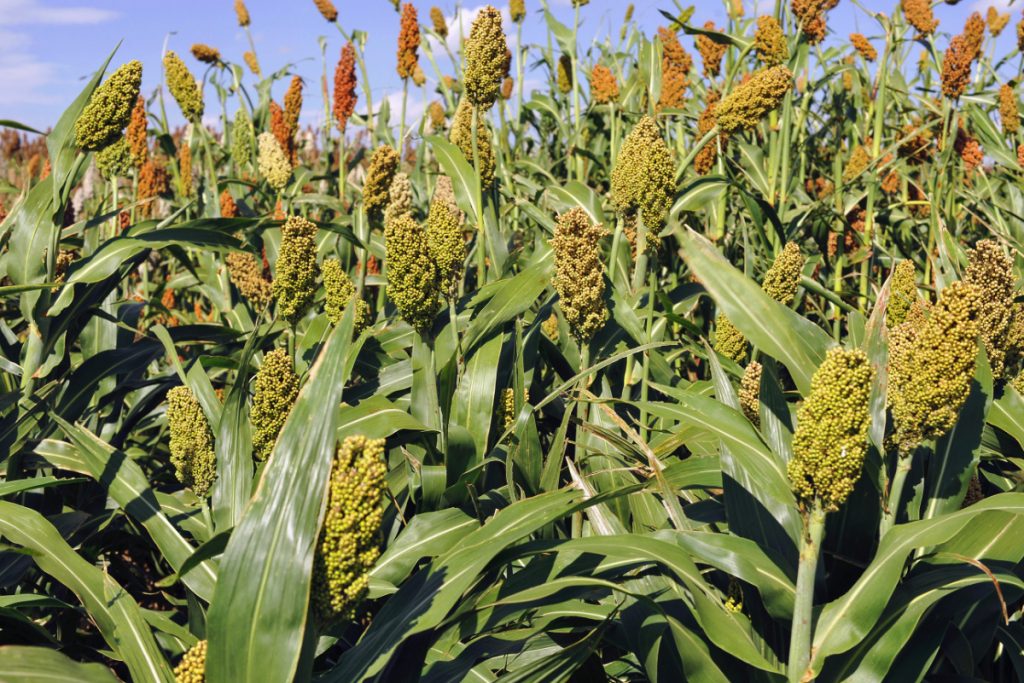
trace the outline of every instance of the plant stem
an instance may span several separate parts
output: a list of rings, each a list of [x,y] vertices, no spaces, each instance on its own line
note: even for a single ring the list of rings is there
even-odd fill
[[[804,532],[801,544],[793,617],[791,627],[791,639],[787,670],[789,683],[799,683],[804,677],[810,658],[815,580],[816,576],[821,543],[824,531],[825,513],[819,500],[815,500],[812,508],[804,520]]]
[[[901,448],[892,481],[890,483],[889,494],[880,524],[879,535],[881,539],[895,524],[906,480],[912,465],[912,451],[908,453],[903,453]]]
[[[482,181],[480,173],[480,163],[478,145],[478,123],[480,114],[479,107],[474,104],[472,110],[471,142],[473,155],[473,164],[477,182],[476,188],[477,194],[476,202],[477,214],[476,218],[477,226],[477,266],[478,270],[477,279],[477,287],[481,287],[485,283],[486,273],[486,230],[484,224],[482,202]]]

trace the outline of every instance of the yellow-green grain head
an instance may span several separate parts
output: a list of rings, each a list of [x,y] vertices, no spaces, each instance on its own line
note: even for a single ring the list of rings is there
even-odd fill
[[[777,65],[760,70],[748,81],[735,89],[719,103],[716,109],[716,115],[718,126],[722,131],[727,132],[753,128],[771,111],[778,107],[785,95],[791,90],[793,83],[793,74],[786,66]]]
[[[372,224],[379,224],[383,219],[385,210],[390,202],[390,191],[391,185],[398,170],[400,161],[398,153],[388,145],[382,145],[373,152],[364,183],[362,192],[364,208]]]
[[[431,203],[427,220],[427,234],[429,251],[437,266],[443,292],[448,296],[453,296],[458,289],[458,285],[462,278],[466,253],[465,241],[462,230],[461,217],[454,211],[449,203],[436,196]]]
[[[888,329],[893,329],[905,321],[911,308],[918,299],[917,285],[915,279],[915,268],[913,262],[909,260],[905,260],[896,265],[891,277],[889,297],[886,310],[886,321]]]
[[[142,74],[142,63],[133,60],[121,66],[103,83],[94,92],[75,124],[76,143],[78,147],[90,151],[97,151],[112,144],[120,138],[131,117],[132,110],[135,106],[140,90]]]
[[[490,4],[479,11],[463,47],[464,61],[464,71],[463,76],[466,98],[474,105],[486,109],[493,105],[499,94],[501,81],[505,75],[506,53],[508,48],[506,38],[502,28],[501,13]]]
[[[760,387],[763,368],[761,364],[752,360],[746,367],[742,376],[739,394],[739,401],[743,413],[754,426],[760,426]]]
[[[107,179],[122,177],[128,174],[133,167],[131,153],[128,141],[124,136],[97,152],[95,158],[97,168],[103,177]]]
[[[299,216],[291,216],[281,228],[282,236],[277,258],[273,289],[279,315],[293,325],[302,317],[312,302],[317,288],[316,281],[319,274],[319,269],[316,258],[317,249],[316,242],[317,227],[309,221]]]
[[[457,105],[450,132],[450,141],[458,147],[469,164],[474,167],[473,114],[473,109],[468,99],[464,98]],[[475,158],[478,165],[480,179],[482,187],[487,188],[494,182],[496,162],[491,140],[490,129],[486,122],[486,117],[478,114]]]
[[[354,333],[359,334],[370,322],[370,309],[367,302],[356,297],[356,287],[336,257],[324,260],[322,269],[325,292],[325,312],[331,323],[336,325],[341,321],[346,307],[354,302],[356,309],[354,315]]]
[[[262,132],[258,138],[258,154],[257,158],[259,171],[273,189],[279,192],[287,187],[292,171],[292,166],[279,142],[271,132]]]
[[[968,265],[963,280],[977,286],[981,294],[979,317],[979,331],[985,346],[987,357],[995,379],[1005,379],[1013,359],[1020,351],[1014,338],[1015,318],[1018,314],[1019,307],[1015,303],[1015,280],[1012,261],[993,240],[980,240],[974,249],[968,250]]]
[[[299,390],[299,378],[294,372],[292,362],[287,352],[282,349],[275,349],[264,356],[262,365],[256,375],[251,415],[253,431],[253,455],[259,462],[268,458],[297,398]]]
[[[813,376],[810,393],[797,413],[797,425],[793,440],[793,456],[788,465],[788,474],[794,494],[804,505],[818,499],[826,510],[837,510],[849,496],[861,474],[868,445],[867,435],[871,420],[869,402],[874,372],[864,351],[832,348]]]
[[[551,244],[554,251],[556,272],[553,285],[558,292],[562,312],[574,337],[582,344],[588,342],[607,320],[608,312],[604,298],[605,288],[599,240],[607,234],[603,227],[592,223],[587,213],[579,206],[559,215]]]
[[[389,222],[385,227],[386,268],[387,272],[387,296],[394,303],[402,318],[419,331],[424,333],[430,329],[439,307],[440,281],[437,267],[430,253],[426,231],[411,216],[402,215]]]
[[[724,313],[716,315],[715,326],[715,335],[714,348],[718,353],[739,363],[745,359],[748,351],[749,345],[745,337],[732,323]]]
[[[168,88],[186,119],[193,121],[200,120],[204,111],[204,105],[202,93],[195,78],[188,68],[178,55],[172,51],[168,51],[163,58],[165,77]]]
[[[611,198],[616,207],[625,217],[628,223],[633,223],[638,216],[650,231],[649,240],[654,241],[658,232],[665,222],[675,189],[675,165],[670,151],[653,119],[646,115],[636,124],[623,143],[611,175]]]
[[[205,683],[205,667],[207,652],[207,640],[201,640],[186,651],[178,665],[174,670],[175,683]]]
[[[907,454],[925,439],[936,439],[946,434],[955,424],[960,410],[969,394],[978,350],[977,339],[980,332],[978,319],[981,308],[982,294],[977,285],[958,280],[943,290],[938,302],[926,312],[919,306],[913,307],[906,321],[889,332],[888,402],[892,413],[896,442],[902,453]]]
[[[346,438],[337,451],[329,479],[325,516],[314,558],[312,589],[312,607],[318,625],[327,625],[340,620],[350,620],[355,617],[360,603],[368,591],[369,573],[380,554],[380,529],[383,518],[383,496],[386,484],[387,469],[384,460],[384,439],[371,440],[361,436],[353,436]]]
[[[216,461],[213,435],[206,417],[199,403],[189,388],[185,386],[176,386],[168,392],[167,420],[170,437],[171,462],[175,470],[177,478],[182,484],[188,487],[199,497],[205,497],[209,492],[215,478]]]
[[[800,282],[801,273],[806,261],[797,244],[789,241],[774,261],[772,265],[766,273],[762,283],[762,290],[778,302],[788,305],[793,301]]]

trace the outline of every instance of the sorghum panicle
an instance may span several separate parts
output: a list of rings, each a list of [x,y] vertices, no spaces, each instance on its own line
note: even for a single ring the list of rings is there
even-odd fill
[[[801,275],[806,259],[795,242],[787,242],[766,273],[762,285],[762,290],[774,299],[784,305],[788,305],[793,301],[800,282]]]
[[[560,55],[557,64],[557,83],[559,92],[563,94],[567,94],[572,91],[573,85],[573,76],[572,61],[570,55],[564,53]]]
[[[292,361],[285,349],[275,349],[265,354],[260,368],[255,377],[251,412],[253,456],[257,461],[264,461],[270,456],[279,435],[299,394],[299,379],[294,371]]]
[[[950,99],[958,99],[963,93],[970,81],[970,75],[974,52],[967,40],[961,34],[953,37],[943,59],[941,72],[942,88],[943,94]]]
[[[462,280],[464,262],[466,257],[465,241],[461,225],[461,216],[454,211],[449,203],[436,196],[430,205],[427,221],[427,234],[429,251],[437,266],[439,279],[442,284],[442,290],[448,296],[452,296],[458,289],[458,283]]]
[[[715,333],[714,350],[720,354],[739,363],[746,357],[749,345],[746,339],[742,334],[722,312],[716,316],[715,325]]]
[[[762,15],[757,18],[757,28],[754,35],[754,41],[758,59],[764,67],[769,67],[784,63],[789,59],[788,43],[780,25],[772,15]]]
[[[401,215],[412,215],[413,204],[413,200],[411,183],[407,174],[403,172],[399,172],[395,174],[389,187],[389,203],[385,210],[385,214],[384,218],[385,224],[390,220]]]
[[[623,142],[611,176],[611,198],[617,208],[633,223],[638,215],[650,231],[649,242],[656,240],[657,232],[664,224],[675,189],[675,165],[670,151],[653,119],[646,115],[636,125]]]
[[[290,216],[281,229],[282,236],[278,253],[273,284],[273,290],[280,316],[293,325],[302,317],[312,302],[317,289],[316,282],[319,271],[316,259],[317,248],[316,241],[317,227],[309,221],[299,216]]]
[[[195,78],[189,69],[177,54],[168,50],[163,59],[165,78],[168,88],[186,119],[193,121],[200,120],[204,111],[203,97]]]
[[[473,137],[472,133],[473,107],[468,99],[464,98],[458,104],[452,123],[450,134],[450,141],[459,147],[469,164],[474,165]],[[487,189],[494,181],[496,161],[491,141],[491,131],[481,110],[477,118],[476,153],[481,185]]]
[[[490,107],[497,99],[506,61],[507,43],[503,30],[500,11],[489,5],[481,9],[472,25],[470,34],[464,45],[464,84],[466,96],[471,103],[485,109]]]
[[[398,40],[397,65],[397,72],[400,78],[405,79],[412,78],[418,66],[418,50],[420,42],[420,31],[416,9],[411,3],[404,3],[401,10],[400,29]]]
[[[336,7],[331,0],[313,0],[316,7],[323,17],[329,22],[336,22],[338,14]]]
[[[797,413],[797,425],[793,438],[793,456],[787,468],[793,492],[805,505],[819,499],[826,510],[837,510],[849,496],[861,474],[868,445],[867,434],[871,421],[869,403],[874,372],[864,351],[833,348],[827,352],[826,357],[812,377],[810,393]]]
[[[356,71],[355,49],[350,41],[342,49],[334,74],[334,88],[333,111],[339,130],[344,134],[349,119],[353,113],[358,99]]]
[[[768,112],[778,107],[784,96],[791,90],[793,83],[793,73],[782,64],[759,71],[748,81],[731,92],[717,107],[717,123],[724,132],[754,128]]]
[[[923,37],[932,34],[940,22],[934,18],[931,0],[902,0],[902,7],[907,20]]]
[[[231,152],[232,160],[239,166],[243,166],[251,162],[255,136],[252,121],[244,110],[240,108],[236,113],[231,128]]]
[[[1007,360],[1016,356],[1021,349],[1012,348],[1012,334],[1017,307],[1014,302],[1016,293],[1012,259],[1006,256],[995,240],[980,240],[974,249],[968,250],[968,265],[964,275],[964,281],[976,286],[981,294],[979,310],[979,325],[980,335],[984,343],[989,364],[995,379],[1006,379],[1008,367]]]
[[[394,303],[402,318],[423,334],[432,327],[439,305],[440,282],[437,267],[430,253],[426,231],[410,215],[401,215],[386,224],[384,232],[386,253],[387,277],[387,297]]]
[[[1010,20],[1010,14],[1001,14],[994,6],[990,6],[987,11],[986,18],[990,34],[994,38],[999,36]]]
[[[381,145],[374,152],[370,160],[362,191],[364,208],[372,224],[378,224],[383,218],[384,212],[390,200],[390,187],[400,162],[398,153],[388,145]]]
[[[206,44],[200,43],[196,43],[191,46],[190,51],[195,59],[203,63],[214,65],[221,63],[221,55],[218,49]]]
[[[78,147],[90,151],[97,151],[108,146],[121,137],[122,133],[129,121],[139,96],[142,74],[142,64],[134,60],[121,66],[93,92],[92,96],[75,123],[76,143]]]
[[[524,0],[510,0],[509,6],[510,18],[515,23],[520,23],[525,19],[526,13]]]
[[[721,72],[721,63],[729,44],[703,34],[698,34],[695,40],[697,47],[702,59],[704,76],[710,79],[715,77]],[[713,21],[707,21],[703,28],[710,31],[719,31]]]
[[[252,73],[258,77],[261,77],[261,71],[258,60],[254,52],[250,51],[245,51],[243,54],[243,60],[249,68]]]
[[[430,10],[430,15],[434,31],[437,35],[443,39],[447,38],[448,32],[447,22],[443,12],[438,6],[432,6]]]
[[[359,334],[370,322],[370,311],[368,303],[361,299],[356,298],[356,288],[349,276],[335,257],[324,260],[322,270],[325,292],[325,313],[332,324],[338,324],[343,317],[346,307],[354,302],[356,306],[353,330],[355,334]]]
[[[720,133],[716,138],[703,146],[694,158],[693,166],[695,171],[700,175],[705,175],[711,172],[717,159],[719,148],[724,152],[728,142],[728,134]],[[709,90],[706,95],[706,107],[699,117],[697,125],[697,139],[701,139],[716,126],[716,109],[720,97],[717,91]]]
[[[1004,133],[1008,135],[1013,135],[1019,128],[1019,113],[1018,100],[1013,86],[1009,84],[1003,84],[1000,88],[998,97],[1000,117]]]
[[[139,96],[132,111],[126,133],[133,166],[138,169],[142,167],[148,157],[147,126],[148,122],[144,98]]]
[[[259,135],[258,142],[258,164],[260,173],[274,190],[280,192],[286,187],[291,176],[292,166],[273,133],[269,132],[264,132]]]
[[[871,44],[863,34],[857,33],[852,33],[849,37],[852,45],[857,52],[868,62],[874,62],[877,58],[877,51]]]
[[[886,320],[887,326],[890,330],[905,322],[911,308],[918,300],[918,295],[915,277],[915,270],[913,262],[909,259],[902,261],[895,267],[891,276],[889,297],[886,309]]]
[[[97,168],[102,176],[107,179],[111,179],[126,176],[132,167],[132,159],[128,141],[124,136],[98,151],[95,157]]]
[[[251,21],[249,12],[243,0],[234,0],[234,7],[239,27],[246,27],[250,25]]]
[[[175,683],[206,683],[205,666],[207,654],[207,640],[201,640],[186,651],[178,665],[174,670]]]
[[[174,467],[178,481],[191,489],[200,498],[207,496],[215,478],[216,461],[213,435],[206,417],[199,403],[189,388],[185,386],[176,386],[167,393],[168,406],[167,411],[167,421],[169,430],[171,462]]]
[[[913,307],[906,321],[890,332],[889,357],[888,402],[892,412],[896,441],[902,454],[906,454],[925,439],[943,437],[956,422],[958,414],[970,391],[978,349],[977,338],[980,331],[978,321],[982,294],[975,285],[958,280],[944,289],[937,304],[931,307],[927,317],[919,306]]]
[[[739,395],[739,402],[743,413],[754,426],[760,426],[760,386],[763,369],[761,364],[755,361],[751,361],[744,370],[741,380]]]
[[[581,344],[588,342],[605,323],[608,313],[604,298],[605,290],[599,240],[607,234],[603,227],[593,224],[585,211],[578,206],[560,215],[557,220],[551,245],[554,251],[556,274],[553,283],[559,294],[561,309],[573,335]]]
[[[313,611],[318,624],[324,626],[336,621],[353,619],[369,587],[369,573],[380,554],[380,529],[383,518],[383,496],[386,485],[387,466],[384,461],[384,439],[371,440],[361,436],[352,436],[345,439],[337,451],[329,477],[325,515],[314,558],[311,594]]]
[[[591,89],[591,94],[594,102],[600,104],[611,104],[617,101],[619,94],[619,89],[617,81],[614,75],[608,67],[600,64],[595,64],[592,70],[590,81]]]

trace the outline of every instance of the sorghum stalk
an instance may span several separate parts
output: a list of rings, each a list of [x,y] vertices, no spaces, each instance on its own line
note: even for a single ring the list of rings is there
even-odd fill
[[[806,514],[804,533],[801,539],[793,617],[791,628],[791,639],[787,669],[789,683],[798,683],[802,681],[810,659],[814,589],[815,579],[825,523],[825,513],[819,502],[815,502],[811,511]]]

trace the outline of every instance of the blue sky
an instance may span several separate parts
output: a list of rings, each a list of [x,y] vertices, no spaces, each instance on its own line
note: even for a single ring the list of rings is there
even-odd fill
[[[42,129],[53,123],[82,86],[82,79],[89,75],[120,39],[124,41],[114,64],[137,58],[144,63],[144,89],[148,94],[160,81],[160,58],[165,42],[198,72],[200,66],[186,52],[194,42],[204,42],[219,48],[228,60],[239,62],[247,44],[244,32],[237,26],[231,0],[0,0],[0,119],[13,119]],[[337,30],[322,19],[311,0],[248,0],[254,37],[264,73],[294,62],[294,71],[307,81],[303,122],[316,125],[322,117],[320,90],[321,61],[317,38],[324,35],[328,42],[328,57],[331,70],[343,40]],[[394,70],[398,17],[389,0],[336,0],[340,22],[348,31],[356,27],[369,33],[367,61],[376,105],[384,96],[392,99],[396,108],[401,84]],[[935,11],[941,22],[940,31],[959,32],[969,11],[995,5],[1014,14],[1001,39],[1000,49],[1010,49],[1024,0],[964,0],[956,6],[938,5]],[[619,0],[593,0],[584,8],[580,42],[586,44],[610,34],[617,37],[625,4]],[[829,27],[841,37],[859,29],[870,33],[873,25],[852,0],[842,0],[829,17]],[[664,22],[657,9],[673,9],[673,0],[639,0],[634,17],[648,33]],[[525,0],[529,15],[524,28],[524,42],[546,41],[540,0]],[[710,18],[723,25],[725,13],[719,0],[680,0],[683,5],[696,4],[695,22]],[[437,4],[455,27],[456,3],[449,0],[415,0],[421,23],[429,23],[429,6]],[[571,0],[548,0],[555,15],[568,24],[572,18]],[[898,0],[859,0],[860,8],[890,12]],[[464,18],[485,2],[470,0],[461,4]],[[410,100],[410,119],[423,109],[420,94]],[[211,91],[207,94],[209,113],[216,114]],[[749,14],[756,11],[754,0],[744,0]],[[280,83],[273,94],[279,99],[287,83]],[[760,0],[761,8],[770,9],[775,0]],[[504,10],[508,0],[499,0],[494,5]],[[423,63],[431,81],[435,74]]]

